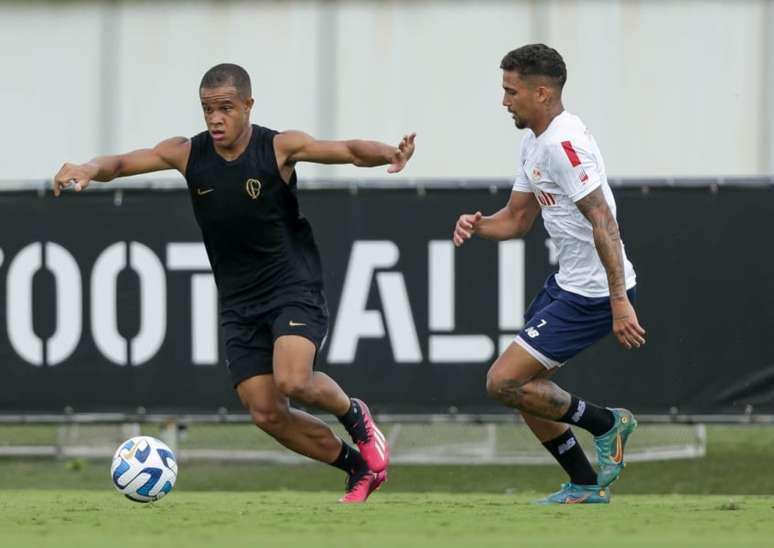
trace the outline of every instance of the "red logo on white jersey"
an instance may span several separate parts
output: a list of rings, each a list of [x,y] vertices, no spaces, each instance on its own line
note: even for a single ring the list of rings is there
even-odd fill
[[[580,166],[581,162],[578,155],[570,141],[562,141],[561,144],[570,162],[573,167]]]
[[[539,191],[536,195],[536,197],[541,206],[546,207],[556,205],[556,201],[554,196],[550,193],[542,192],[544,191]]]
[[[562,141],[561,144],[565,153],[567,156],[571,164],[578,172],[580,181],[585,184],[589,178],[587,174],[581,165],[582,163],[578,155],[570,141]]]

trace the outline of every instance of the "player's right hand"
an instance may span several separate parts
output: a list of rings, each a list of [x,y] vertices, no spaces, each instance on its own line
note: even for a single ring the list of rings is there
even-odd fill
[[[639,323],[636,313],[628,298],[624,298],[611,300],[611,307],[613,315],[613,333],[622,345],[628,350],[634,348],[638,348],[645,344],[645,337],[646,331]]]
[[[63,190],[72,186],[79,192],[86,189],[89,185],[94,175],[94,166],[90,164],[77,165],[75,164],[65,163],[53,179],[53,190],[54,196],[59,196]]]
[[[474,214],[464,214],[460,216],[456,224],[453,237],[454,246],[459,247],[474,234],[475,234],[482,217],[482,213],[479,211]]]

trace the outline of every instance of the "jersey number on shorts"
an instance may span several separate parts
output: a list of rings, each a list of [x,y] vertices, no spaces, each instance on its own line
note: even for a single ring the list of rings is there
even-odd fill
[[[530,327],[525,330],[526,334],[531,338],[535,338],[539,336],[540,334],[537,328],[542,327],[547,324],[547,320],[541,319],[540,323],[535,327]]]

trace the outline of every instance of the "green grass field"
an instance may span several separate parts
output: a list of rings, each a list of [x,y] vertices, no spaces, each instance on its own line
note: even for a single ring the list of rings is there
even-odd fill
[[[62,460],[26,458],[0,458],[0,547],[48,547],[179,546],[187,548],[256,546],[261,547],[460,547],[539,546],[543,547],[670,546],[722,547],[774,546],[774,474],[769,471],[774,458],[774,428],[761,426],[708,426],[707,456],[701,459],[630,464],[613,488],[614,500],[609,506],[537,507],[528,502],[556,489],[565,478],[557,466],[392,465],[388,483],[365,505],[349,508],[335,503],[344,488],[341,472],[318,464],[278,465],[246,463],[182,462],[176,490],[158,503],[144,505],[130,502],[113,490],[108,477],[109,462],[102,460]],[[243,443],[256,433],[240,426],[205,429],[188,439],[191,446],[206,436],[208,444]],[[52,429],[0,427],[0,443],[49,443]],[[248,443],[266,443],[261,437]]]
[[[769,465],[774,462],[774,426],[710,426],[707,430],[707,456],[701,459],[637,463],[630,464],[615,487],[615,494],[708,494],[731,495],[774,495],[774,473],[769,473]],[[477,465],[473,466],[447,465],[431,466],[393,465],[385,491],[392,493],[415,492],[480,493],[552,492],[564,479],[563,472],[556,466]],[[270,465],[254,463],[212,463],[198,461],[182,462],[176,491],[256,491],[279,490],[306,491],[336,491],[343,483],[341,472],[331,468],[314,464],[290,465]],[[1,458],[0,463],[0,497],[3,489],[111,489],[108,477],[109,460],[56,460],[36,458]],[[209,438],[208,445],[226,447],[249,443],[270,445],[275,443],[247,426],[206,426],[200,435],[192,435],[188,443],[197,443],[202,438]],[[0,427],[0,444],[12,439],[17,443],[49,443],[54,431],[45,427]]]
[[[678,496],[624,496],[609,506],[536,507],[529,504],[532,495],[377,494],[367,506],[342,506],[332,502],[338,494],[330,492],[310,493],[267,492],[257,493],[172,493],[169,498],[150,505],[134,504],[109,492],[75,491],[24,491],[4,491],[0,500],[0,545],[11,547],[102,548],[106,547],[177,546],[188,548],[236,547],[399,548],[479,548],[512,546],[529,547],[571,546],[580,548],[682,546],[689,547],[771,547],[774,536],[774,500],[764,497]]]

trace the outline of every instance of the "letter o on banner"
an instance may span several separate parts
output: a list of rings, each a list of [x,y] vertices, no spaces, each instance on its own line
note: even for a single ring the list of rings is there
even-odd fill
[[[7,278],[7,306],[6,313],[9,340],[15,351],[26,361],[37,366],[44,365],[43,342],[34,331],[33,318],[33,277],[43,266],[43,245],[37,242],[28,245],[19,252],[9,266]],[[46,242],[45,247],[47,269],[52,272],[55,282],[56,316],[56,330],[46,344],[46,362],[50,365],[56,365],[67,359],[74,351],[80,340],[82,328],[82,285],[80,271],[74,258],[64,247],[52,242]]]
[[[130,343],[118,332],[116,298],[118,274],[127,266],[127,245],[123,242],[118,242],[105,249],[96,262],[91,277],[91,315],[92,333],[95,343],[104,356],[116,364],[125,365],[129,362],[129,352],[131,348],[131,365],[140,365],[151,359],[158,351],[165,338],[166,330],[166,277],[162,263],[150,248],[137,242],[131,242],[129,246],[129,266],[137,273],[140,284],[140,331]]]

